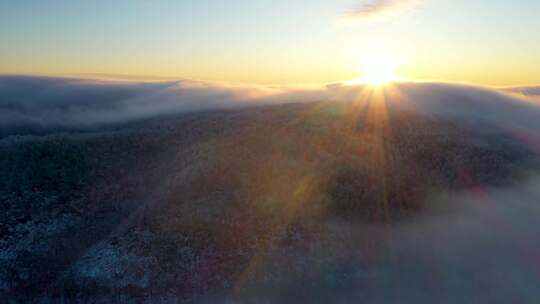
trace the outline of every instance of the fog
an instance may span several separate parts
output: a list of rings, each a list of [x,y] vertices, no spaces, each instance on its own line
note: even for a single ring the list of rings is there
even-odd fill
[[[269,277],[289,278],[283,282],[269,279],[264,283],[254,283],[252,288],[256,290],[249,299],[256,299],[263,303],[441,303],[530,303],[535,301],[540,293],[540,265],[538,259],[540,247],[537,241],[537,224],[540,217],[540,206],[537,201],[540,196],[540,179],[536,177],[523,184],[512,188],[486,188],[443,195],[434,195],[429,201],[432,205],[426,212],[411,220],[388,226],[345,222],[329,223],[311,252],[284,252],[288,259],[285,265],[277,254],[265,262],[263,272]]]
[[[0,76],[0,128],[34,127],[53,128],[79,128],[121,123],[180,113],[210,110],[218,110],[263,105],[327,100],[346,101],[354,101],[364,94],[363,91],[372,90],[369,86],[340,83],[332,84],[325,87],[291,87],[236,85],[184,80],[161,82],[144,82],[21,76]],[[403,82],[394,84],[385,89],[386,100],[390,105],[404,106],[424,114],[452,119],[460,119],[470,123],[479,121],[521,128],[538,128],[540,124],[535,118],[539,112],[539,106],[529,103],[526,97],[507,94],[503,91],[484,87],[445,83],[425,83]],[[537,88],[519,88],[519,92],[536,92]]]
[[[67,297],[84,301],[86,295],[96,302],[121,294],[126,301],[145,299],[152,302],[173,302],[184,299],[205,303],[484,303],[533,302],[540,293],[540,246],[536,240],[539,206],[540,109],[534,98],[535,88],[491,88],[465,84],[430,82],[400,82],[380,87],[344,82],[318,87],[232,85],[188,80],[156,82],[15,76],[1,76],[0,81],[0,131],[9,129],[8,134],[24,134],[28,128],[50,128],[45,136],[9,137],[0,142],[2,225],[7,237],[0,241],[0,289],[22,300],[26,296],[55,302]],[[139,129],[79,134],[71,130],[108,126],[141,121]],[[164,129],[143,121],[166,116],[172,118],[163,122]]]
[[[520,86],[518,87],[511,87],[505,88],[503,89],[509,92],[519,93],[522,94],[526,96],[536,96],[536,97],[540,96],[540,86]]]
[[[219,109],[236,107],[250,103],[246,98],[251,96],[254,90],[247,88],[230,89],[214,85],[190,81],[152,82],[134,82],[120,81],[18,76],[2,76],[0,80],[0,127],[32,126],[41,127],[80,127],[119,123],[158,116],[166,114],[209,109]]]

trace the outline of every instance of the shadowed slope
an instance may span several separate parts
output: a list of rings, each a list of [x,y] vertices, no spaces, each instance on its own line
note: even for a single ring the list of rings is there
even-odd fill
[[[5,207],[2,216],[2,287],[7,294],[19,299],[53,298],[96,299],[122,295],[129,299],[163,297],[188,299],[199,296],[232,296],[241,299],[278,296],[271,290],[283,289],[284,301],[299,295],[286,287],[303,274],[314,288],[302,296],[307,301],[324,290],[328,300],[333,299],[332,286],[348,294],[354,290],[366,290],[370,280],[354,277],[362,272],[375,277],[372,294],[366,293],[363,299],[375,302],[381,298],[384,284],[376,274],[386,268],[397,271],[391,257],[402,259],[413,266],[418,262],[401,256],[403,248],[392,241],[399,231],[394,230],[404,223],[420,221],[434,210],[452,204],[435,199],[448,193],[487,194],[494,187],[515,186],[539,171],[533,136],[528,142],[515,135],[529,121],[515,120],[520,128],[512,129],[511,119],[504,115],[508,103],[519,107],[512,112],[525,117],[536,115],[527,105],[494,92],[486,98],[501,98],[501,102],[491,102],[445,87],[426,98],[428,90],[418,83],[378,89],[343,87],[332,94],[332,101],[268,106],[233,111],[186,114],[131,124],[112,132],[107,130],[83,135],[64,134],[41,137],[7,137],[1,141],[2,202]],[[465,109],[478,106],[498,114],[478,119],[477,111],[469,113]],[[329,274],[345,276],[332,281],[324,281]],[[448,113],[446,106],[453,102],[458,107]],[[439,284],[447,284],[443,275]]]

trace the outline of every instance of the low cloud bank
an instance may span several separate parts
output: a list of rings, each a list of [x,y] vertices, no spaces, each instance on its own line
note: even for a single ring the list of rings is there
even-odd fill
[[[525,96],[512,96],[503,91],[490,88],[469,85],[442,83],[409,83],[398,87],[403,100],[411,109],[436,118],[449,119],[475,127],[488,126],[524,131],[540,130],[540,107]]]
[[[125,122],[143,118],[149,118],[165,114],[212,109],[229,108],[248,105],[252,97],[259,93],[250,88],[228,88],[202,83],[186,81],[154,82],[132,82],[58,78],[13,76],[0,77],[0,127],[33,126],[49,127],[90,126]]]
[[[19,76],[0,76],[0,128],[35,127],[67,128],[74,127],[93,127],[156,117],[163,115],[197,111],[238,108],[259,105],[321,101],[354,101],[368,98],[366,92],[377,90],[368,86],[340,83],[314,88],[269,87],[241,85],[236,86],[192,81],[142,82],[113,81],[82,79]],[[507,91],[475,86],[443,83],[428,83],[402,82],[384,88],[385,101],[391,106],[407,107],[411,110],[428,115],[472,123],[482,122],[527,130],[540,129],[540,107],[523,96],[510,95]],[[520,88],[520,92],[538,92],[537,88]]]
[[[525,86],[523,87],[514,87],[506,88],[505,90],[509,92],[521,94],[527,96],[540,97],[540,86]]]

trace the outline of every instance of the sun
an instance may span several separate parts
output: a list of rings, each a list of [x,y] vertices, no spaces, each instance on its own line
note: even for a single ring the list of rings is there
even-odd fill
[[[362,60],[361,66],[362,82],[374,85],[382,85],[394,81],[396,78],[397,61],[394,58],[380,54],[371,56],[370,56]]]

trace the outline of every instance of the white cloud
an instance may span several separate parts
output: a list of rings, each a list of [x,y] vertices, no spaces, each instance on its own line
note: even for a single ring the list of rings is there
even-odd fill
[[[392,15],[398,14],[416,5],[420,0],[368,0],[352,8],[345,12],[344,17],[348,19],[370,19]]]
[[[17,76],[0,76],[0,131],[4,128],[11,129],[21,127],[52,127],[56,128],[91,127],[127,122],[177,113],[236,108],[258,105],[319,101],[330,100],[351,101],[358,97],[360,92],[367,88],[361,85],[332,84],[325,87],[296,88],[292,87],[270,87],[243,85],[228,85],[184,80],[159,82],[110,81],[98,80]],[[468,85],[445,83],[428,83],[402,82],[394,85],[394,89],[399,91],[401,97],[389,97],[387,101],[390,106],[409,106],[411,110],[427,115],[456,120],[462,123],[489,125],[525,130],[540,130],[540,106],[527,96],[511,94],[504,90]],[[533,91],[533,88],[520,88],[521,91]],[[406,103],[399,99],[408,99]]]

